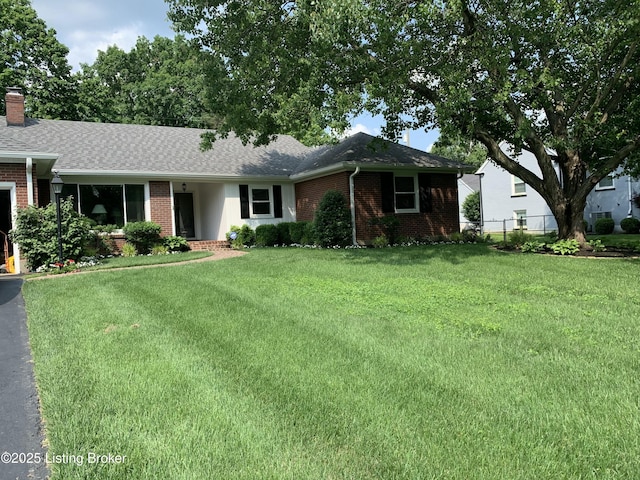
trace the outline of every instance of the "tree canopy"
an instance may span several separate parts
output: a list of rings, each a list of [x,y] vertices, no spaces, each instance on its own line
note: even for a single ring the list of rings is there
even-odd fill
[[[640,122],[638,86],[640,25],[639,0],[516,0],[509,2],[494,0],[309,0],[287,1],[259,0],[169,0],[169,15],[179,30],[192,34],[209,53],[207,85],[208,93],[221,99],[222,135],[231,130],[260,144],[285,130],[302,131],[308,126],[342,128],[350,117],[365,110],[385,117],[384,135],[396,139],[405,128],[439,128],[446,135],[461,135],[482,142],[495,162],[528,183],[546,200],[558,222],[560,236],[584,240],[582,217],[587,195],[600,179],[621,165],[634,165],[638,159]],[[508,142],[518,150],[525,147],[536,155],[541,176],[524,168],[500,148],[501,142]]]
[[[74,83],[71,77],[71,68],[67,60],[68,49],[56,39],[56,31],[48,28],[43,20],[39,19],[29,0],[0,0],[0,87],[3,94],[6,87],[17,86],[22,87],[26,94],[27,100],[26,108],[29,116],[43,118],[70,118],[74,116]],[[5,115],[5,106],[3,101],[0,107],[0,114]]]
[[[79,83],[78,120],[171,126],[210,127],[214,124],[212,117],[207,113],[204,91],[204,78],[202,52],[179,34],[174,40],[158,36],[152,41],[140,36],[135,45],[128,53],[116,46],[111,46],[105,51],[100,51],[96,60],[92,65],[82,64],[82,70],[76,75]]]

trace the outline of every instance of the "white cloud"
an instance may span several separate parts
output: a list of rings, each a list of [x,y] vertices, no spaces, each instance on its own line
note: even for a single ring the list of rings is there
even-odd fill
[[[127,52],[134,46],[138,38],[143,35],[141,24],[136,23],[126,26],[124,26],[115,31],[109,32],[102,32],[82,30],[75,30],[68,35],[69,41],[68,47],[70,51],[68,58],[70,64],[74,69],[78,69],[80,63],[92,64],[96,59],[98,54],[98,50],[106,51],[109,46],[116,45],[121,49]]]
[[[371,128],[361,123],[357,123],[350,128],[345,131],[342,137],[345,138],[352,136],[358,133],[365,133],[374,136],[380,136],[381,130],[379,127]]]

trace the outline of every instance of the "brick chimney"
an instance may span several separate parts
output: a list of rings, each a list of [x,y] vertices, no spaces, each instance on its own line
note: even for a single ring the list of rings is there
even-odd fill
[[[25,119],[24,96],[20,87],[8,87],[5,98],[6,104],[6,120],[7,126],[25,126]]]

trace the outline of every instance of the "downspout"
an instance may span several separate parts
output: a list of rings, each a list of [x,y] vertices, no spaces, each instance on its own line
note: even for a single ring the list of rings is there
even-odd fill
[[[27,201],[29,206],[34,205],[34,194],[33,175],[32,171],[33,167],[33,160],[31,157],[27,157],[25,166],[26,170],[27,194]]]
[[[633,208],[632,187],[631,185],[632,181],[632,177],[628,175],[628,196],[629,208],[627,216],[632,218],[633,214]]]
[[[482,184],[482,179],[484,175],[484,173],[478,173],[479,181],[479,192],[480,226],[480,234],[484,236],[484,220],[483,205]]]
[[[355,193],[354,180],[355,176],[359,174],[360,170],[360,166],[357,166],[355,171],[349,176],[350,204],[351,217],[352,225],[352,242],[354,246],[357,245],[356,217],[355,202]]]

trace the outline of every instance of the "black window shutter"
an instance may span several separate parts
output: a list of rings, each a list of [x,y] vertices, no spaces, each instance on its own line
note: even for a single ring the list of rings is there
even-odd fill
[[[273,189],[274,215],[275,218],[282,218],[283,216],[282,193],[282,189],[280,185],[273,185]]]
[[[383,213],[393,213],[395,210],[394,205],[395,207],[394,196],[395,198],[394,181],[394,176],[392,172],[380,172],[381,191],[381,195],[382,209]]]
[[[431,180],[431,174],[421,173],[418,176],[419,190],[420,212],[424,213],[428,213],[432,212],[432,203]]]
[[[241,214],[241,218],[250,218],[249,201],[249,185],[239,185],[240,199]]]

